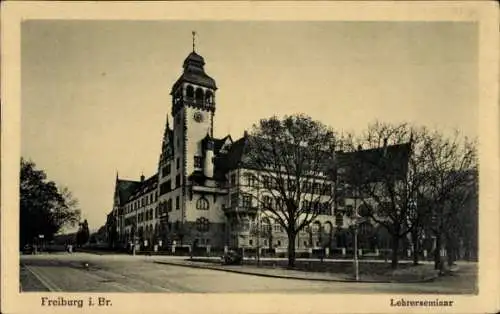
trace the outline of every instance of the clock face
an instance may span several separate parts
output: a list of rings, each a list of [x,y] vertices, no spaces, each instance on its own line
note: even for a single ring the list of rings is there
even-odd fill
[[[202,122],[203,120],[203,115],[199,112],[195,112],[193,116],[194,120],[197,122]]]

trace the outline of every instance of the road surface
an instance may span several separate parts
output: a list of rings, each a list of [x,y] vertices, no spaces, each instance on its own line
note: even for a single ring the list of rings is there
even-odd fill
[[[37,291],[84,292],[108,292],[209,293],[243,293],[247,292],[292,293],[384,293],[411,294],[416,293],[469,294],[475,292],[475,287],[477,266],[473,264],[463,264],[461,274],[451,277],[443,277],[433,282],[423,283],[367,283],[323,282],[261,277],[257,276],[160,264],[154,262],[173,258],[164,256],[97,255],[84,253],[52,253],[54,254],[22,255],[20,259],[20,274],[21,288],[23,292]]]

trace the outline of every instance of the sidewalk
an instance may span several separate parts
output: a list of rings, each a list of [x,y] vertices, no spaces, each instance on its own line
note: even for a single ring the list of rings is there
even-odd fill
[[[342,273],[312,272],[296,270],[290,270],[279,267],[260,267],[249,265],[220,265],[208,262],[200,262],[190,261],[189,259],[179,260],[174,260],[164,261],[155,259],[153,263],[175,266],[222,271],[241,274],[275,278],[301,280],[332,282],[356,282],[352,274]],[[409,280],[401,281],[396,278],[391,278],[387,276],[384,278],[378,278],[367,275],[361,275],[358,282],[373,283],[405,283],[428,282],[437,278],[438,276],[437,272],[422,279],[416,280]]]

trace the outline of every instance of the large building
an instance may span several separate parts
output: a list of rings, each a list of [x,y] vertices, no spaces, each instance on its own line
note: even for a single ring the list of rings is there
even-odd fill
[[[183,72],[171,89],[172,103],[171,111],[172,121],[167,118],[158,164],[158,172],[148,178],[141,176],[139,180],[124,180],[116,176],[113,210],[108,215],[108,231],[114,246],[125,246],[136,239],[143,245],[150,246],[157,244],[161,246],[189,246],[221,248],[225,246],[234,247],[254,247],[258,243],[260,247],[284,251],[287,246],[287,236],[281,226],[259,210],[259,198],[265,198],[254,177],[260,173],[246,167],[243,161],[249,135],[245,132],[242,138],[235,140],[229,135],[222,138],[214,138],[214,120],[216,116],[216,81],[205,72],[205,60],[193,50],[183,62]],[[350,224],[353,203],[348,193],[339,198],[335,194],[339,190],[333,181],[324,177],[306,185],[310,194],[319,194],[320,214],[311,225],[298,235],[296,246],[299,251],[322,247],[348,246],[348,240],[338,230],[346,229]],[[265,233],[251,233],[255,223],[261,223]],[[340,160],[349,160],[350,154],[339,152]],[[407,149],[404,145],[390,148],[395,151]],[[333,195],[336,199],[335,203],[326,202]]]

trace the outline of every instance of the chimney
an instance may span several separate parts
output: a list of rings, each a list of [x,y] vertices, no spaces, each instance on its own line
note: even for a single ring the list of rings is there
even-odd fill
[[[247,130],[244,130],[244,135],[242,136],[247,137],[248,137],[248,133]]]
[[[362,145],[360,144],[359,143],[357,148],[359,152],[360,151],[362,150]]]
[[[145,179],[145,176],[142,174],[141,173],[140,180],[142,183]]]

